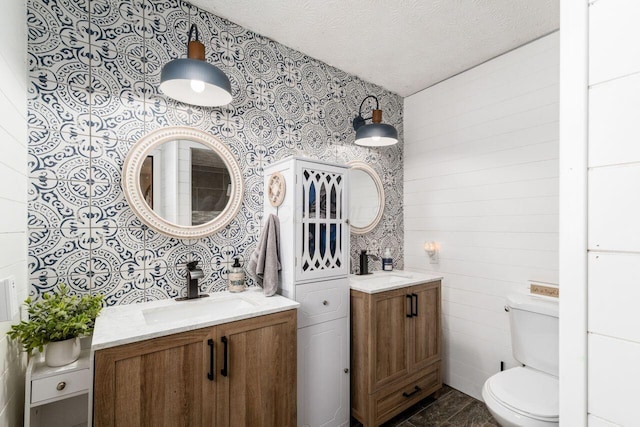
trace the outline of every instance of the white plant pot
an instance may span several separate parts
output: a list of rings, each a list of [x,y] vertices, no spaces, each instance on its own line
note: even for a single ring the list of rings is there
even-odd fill
[[[45,362],[47,366],[56,367],[66,365],[75,361],[79,358],[81,348],[79,336],[77,337],[62,341],[50,342],[46,345]]]

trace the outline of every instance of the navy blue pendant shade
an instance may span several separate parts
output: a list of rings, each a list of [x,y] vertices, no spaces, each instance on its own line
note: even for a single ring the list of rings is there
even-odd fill
[[[187,104],[209,107],[225,105],[232,102],[231,85],[227,75],[218,68],[204,60],[204,45],[197,40],[198,36],[197,27],[193,24],[189,32],[188,57],[172,60],[164,66],[161,72],[160,90],[167,96]],[[195,29],[196,40],[190,40]]]
[[[378,123],[372,123],[360,127],[356,132],[355,142],[357,145],[368,146],[389,146],[397,143],[398,139],[397,130],[392,126],[388,124]]]
[[[356,145],[375,147],[388,146],[398,143],[398,137],[397,130],[391,125],[381,123],[382,119],[382,110],[379,109],[378,99],[374,96],[370,95],[363,100],[360,106],[359,115],[354,118],[353,125],[356,131],[355,142]],[[373,98],[376,102],[376,109],[373,110],[371,117],[363,118],[361,110],[364,103],[369,98]],[[368,119],[372,120],[372,124],[365,124]]]

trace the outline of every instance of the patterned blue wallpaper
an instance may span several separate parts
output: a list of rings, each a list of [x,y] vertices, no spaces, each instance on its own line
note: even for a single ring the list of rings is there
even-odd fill
[[[206,273],[201,288],[206,292],[225,290],[226,269],[234,256],[247,258],[257,243],[262,215],[263,165],[296,153],[341,163],[362,159],[376,169],[383,181],[387,198],[383,221],[367,236],[352,236],[352,263],[360,248],[393,248],[398,268],[402,266],[402,140],[395,147],[371,149],[355,146],[351,122],[363,98],[372,93],[379,98],[386,123],[394,124],[402,136],[402,100],[399,96],[179,0],[29,0],[27,13],[30,80],[28,107],[29,133],[29,262],[31,294],[37,296],[65,282],[77,292],[103,293],[109,306],[174,297],[184,292],[186,271],[178,265],[197,258]],[[246,190],[240,214],[225,229],[209,237],[195,240],[178,240],[161,235],[141,224],[129,207],[121,189],[122,164],[130,147],[142,136],[155,129],[178,125],[195,127],[217,136],[233,151],[242,167]],[[219,66],[231,78],[234,100],[230,105],[214,108],[192,107],[167,98],[158,89],[162,64],[186,54],[187,31],[194,22],[207,49],[207,60]]]

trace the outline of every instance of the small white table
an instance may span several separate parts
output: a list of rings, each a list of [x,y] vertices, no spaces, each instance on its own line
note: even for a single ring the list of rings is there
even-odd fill
[[[88,426],[88,393],[91,382],[89,361],[90,349],[82,350],[78,360],[70,364],[59,367],[50,367],[45,364],[43,356],[39,355],[32,357],[28,365],[26,375],[25,400],[25,427],[39,427],[44,426],[51,427]]]

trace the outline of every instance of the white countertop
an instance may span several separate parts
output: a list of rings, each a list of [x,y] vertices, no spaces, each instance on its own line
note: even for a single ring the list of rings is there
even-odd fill
[[[299,303],[279,295],[265,297],[261,288],[248,288],[245,292],[232,294],[226,291],[213,293],[208,297],[187,301],[177,301],[170,299],[137,304],[123,305],[104,308],[96,320],[91,347],[92,351],[211,326],[288,310],[298,308]],[[230,310],[225,305],[233,306]]]
[[[410,286],[418,284],[432,282],[442,280],[442,276],[423,273],[399,270],[391,271],[376,271],[371,274],[363,276],[357,275],[350,275],[349,280],[350,288],[362,292],[372,294]]]

